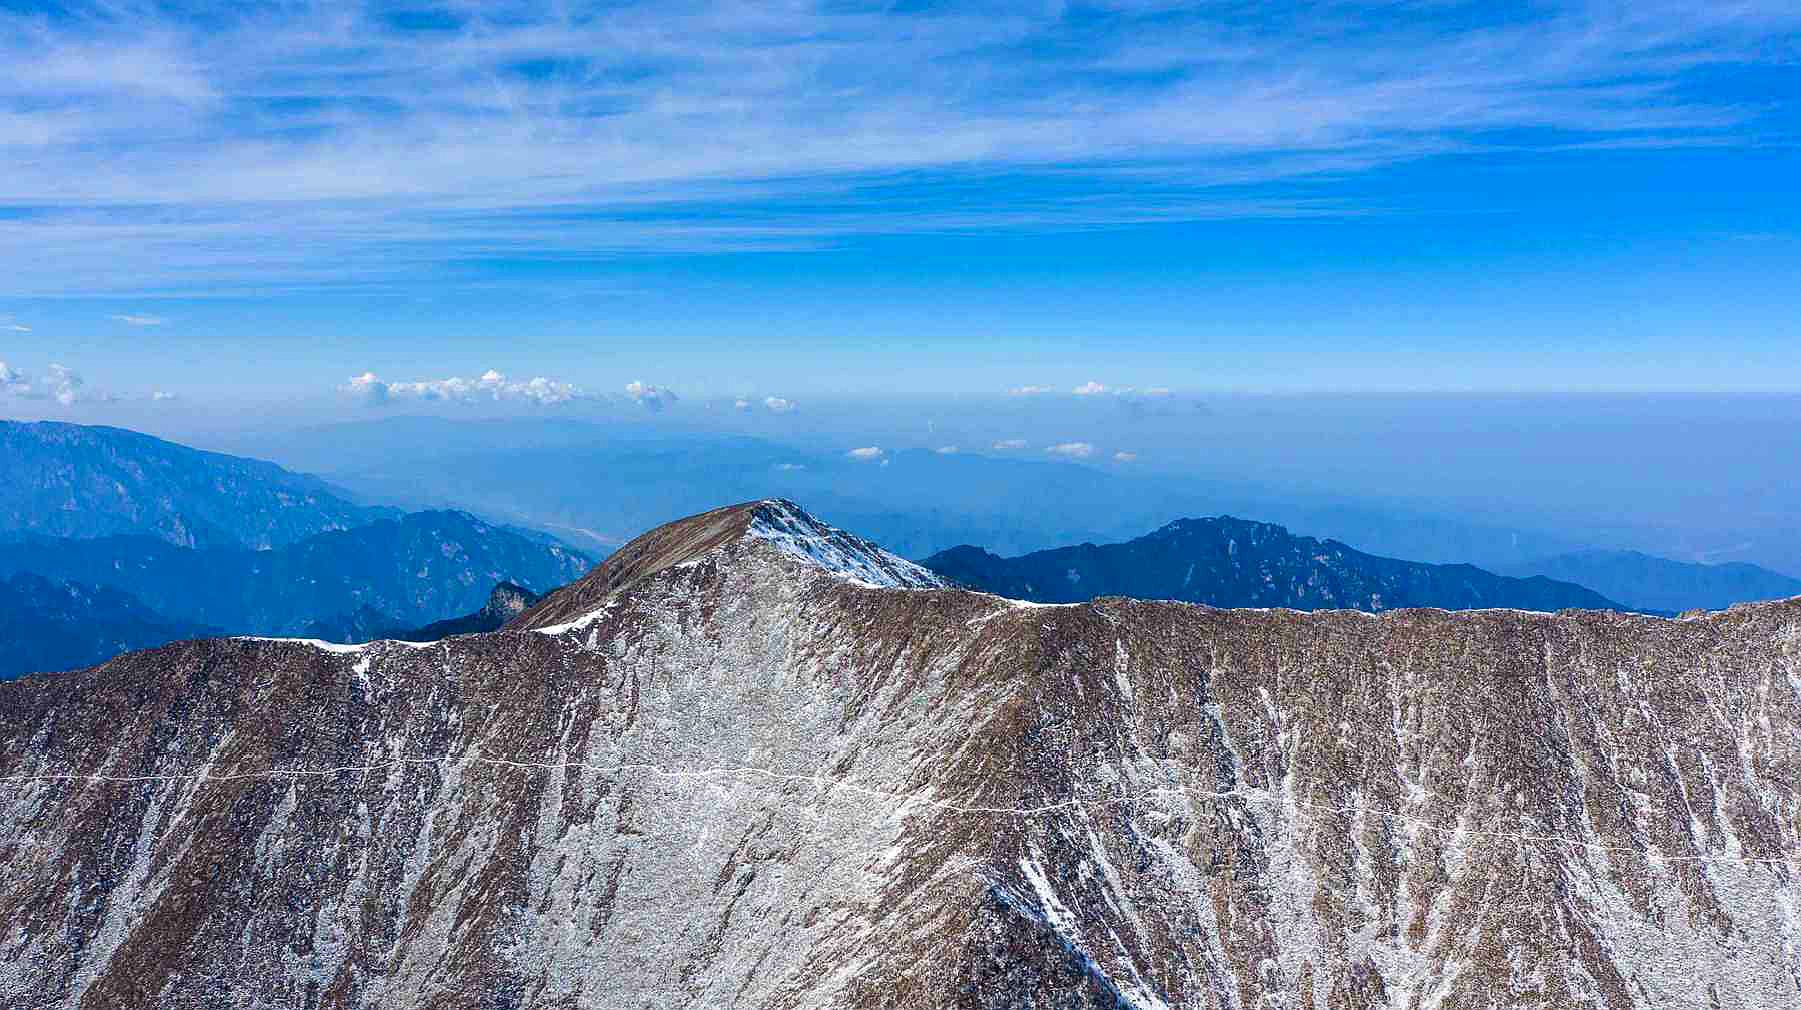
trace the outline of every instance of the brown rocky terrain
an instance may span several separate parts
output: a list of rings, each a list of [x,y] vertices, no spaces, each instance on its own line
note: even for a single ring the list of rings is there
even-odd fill
[[[712,512],[654,532],[499,631],[419,646],[235,639],[179,643],[88,670],[0,684],[0,1005],[72,1007],[1446,1007],[1794,1007],[1801,990],[1801,600],[1761,604],[1676,621],[1603,612],[1226,610],[1110,598],[1068,606],[1029,605],[963,590],[776,502]]]

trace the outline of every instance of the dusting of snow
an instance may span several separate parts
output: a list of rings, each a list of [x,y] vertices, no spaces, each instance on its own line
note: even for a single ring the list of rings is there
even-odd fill
[[[585,628],[602,618],[614,606],[615,596],[600,607],[569,621],[558,624],[531,629],[537,633],[553,637]]]
[[[764,502],[757,508],[746,532],[748,536],[770,544],[790,556],[816,566],[854,583],[871,588],[929,589],[948,588],[950,582],[917,564],[885,550],[871,542],[823,523],[790,502],[778,499]]]
[[[233,636],[232,640],[305,645],[328,653],[341,654],[356,654],[371,646],[381,644],[390,644],[412,649],[429,649],[440,643],[433,642],[417,642],[383,639],[360,643],[336,643],[314,638],[292,638],[257,636]]]

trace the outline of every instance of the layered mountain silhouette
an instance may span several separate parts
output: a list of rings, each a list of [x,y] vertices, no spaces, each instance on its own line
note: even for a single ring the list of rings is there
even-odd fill
[[[495,619],[481,616],[491,590],[502,582],[536,594],[575,580],[592,566],[592,558],[540,533],[494,524],[457,511],[403,512],[354,504],[317,479],[260,461],[201,451],[122,429],[55,423],[0,422],[0,555],[0,578],[31,575],[68,591],[49,594],[21,589],[6,604],[11,635],[0,655],[0,677],[97,662],[120,651],[207,633],[300,635],[344,642],[415,635],[432,622],[465,618],[485,626]],[[62,617],[42,620],[35,601],[54,599]]]
[[[1675,613],[1692,609],[1722,609],[1736,603],[1801,596],[1801,580],[1754,565],[1743,563],[1705,564],[1675,561],[1634,551],[1616,550],[1590,550],[1569,553],[1505,569],[1509,574],[1546,577],[1580,583],[1632,607]]]
[[[1084,544],[1004,558],[973,546],[956,547],[927,558],[922,564],[958,584],[1012,598],[1045,603],[1072,603],[1108,596],[1191,602],[1223,607],[1285,607],[1299,610],[1352,609],[1375,612],[1410,607],[1433,607],[1451,610],[1493,608],[1551,611],[1569,608],[1622,609],[1620,605],[1583,586],[1541,577],[1507,578],[1470,565],[1436,565],[1385,558],[1363,553],[1336,541],[1294,535],[1279,525],[1224,517],[1177,520],[1145,536],[1119,544]]]
[[[345,529],[399,514],[397,509],[367,507],[347,500],[323,481],[262,461],[203,451],[125,429],[54,422],[0,422],[0,532],[83,538],[137,534],[185,547],[262,549],[289,544],[322,532]]]
[[[92,670],[0,683],[0,995],[17,1006],[553,1008],[574,1006],[1203,1008],[1261,1006],[1795,1006],[1800,945],[1801,696],[1794,642],[1801,602],[1758,604],[1680,621],[1612,612],[1227,610],[1116,598],[1053,607],[968,591],[781,502],[749,502],[655,529],[496,632],[449,638],[428,647],[213,638],[134,653]]]
[[[343,622],[360,614],[389,629],[415,628],[448,615],[467,614],[481,608],[495,584],[509,580],[542,592],[574,580],[592,568],[592,558],[559,544],[525,537],[457,511],[413,513],[345,530],[323,533],[271,550],[181,548],[147,535],[76,539],[21,535],[0,539],[0,575],[29,571],[53,580],[108,586],[130,594],[166,618],[250,634],[299,634],[315,623]]]

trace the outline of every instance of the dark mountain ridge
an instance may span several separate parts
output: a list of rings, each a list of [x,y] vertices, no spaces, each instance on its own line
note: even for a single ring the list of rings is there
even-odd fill
[[[152,610],[131,595],[112,588],[50,580],[31,573],[13,573],[0,579],[0,680],[32,672],[69,670],[96,664],[124,652],[158,646],[172,641],[216,635],[219,629],[196,623],[170,619]]]
[[[1506,578],[1468,564],[1440,565],[1406,561],[1363,553],[1337,541],[1294,535],[1277,525],[1225,516],[1178,520],[1138,539],[1103,546],[1089,543],[1003,558],[971,545],[954,548],[929,557],[921,564],[962,585],[1006,597],[1044,603],[1075,603],[1108,596],[1200,603],[1220,607],[1285,607],[1300,610],[1354,609],[1375,612],[1412,607],[1433,607],[1451,610],[1502,608],[1542,611],[1625,608],[1588,588],[1542,577]]]

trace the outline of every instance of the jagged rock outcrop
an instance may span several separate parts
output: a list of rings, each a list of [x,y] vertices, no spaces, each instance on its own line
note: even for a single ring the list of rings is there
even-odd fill
[[[510,581],[502,581],[495,586],[484,605],[473,613],[432,623],[421,628],[408,630],[393,636],[406,641],[431,642],[456,635],[497,631],[541,600],[541,595]]]
[[[1610,613],[1234,611],[1114,599],[1053,608],[936,586],[937,578],[779,503],[752,503],[665,526],[493,635],[351,647],[243,639],[183,643],[83,671],[0,686],[0,1004],[21,1006],[620,1007],[1788,1007],[1801,1000],[1801,601],[1754,605],[1683,621]]]

